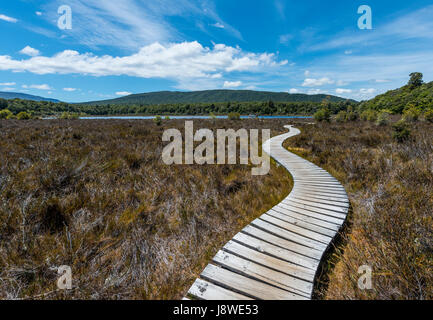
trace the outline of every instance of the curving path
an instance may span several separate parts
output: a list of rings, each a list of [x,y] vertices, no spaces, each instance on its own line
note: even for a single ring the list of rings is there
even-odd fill
[[[300,130],[286,125],[290,131],[267,141],[263,146],[264,150],[292,174],[294,181],[293,190],[287,198],[247,226],[219,251],[189,290],[187,299],[224,300],[248,300],[253,299],[276,300],[302,300],[311,299],[314,280],[322,257],[346,219],[349,208],[349,201],[343,186],[333,177],[328,172],[283,148],[282,144],[286,139],[300,134]]]

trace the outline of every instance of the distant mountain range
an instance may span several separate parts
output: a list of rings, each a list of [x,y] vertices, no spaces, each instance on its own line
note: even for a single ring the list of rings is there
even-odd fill
[[[62,102],[56,99],[46,98],[38,96],[31,95],[22,93],[10,92],[0,92],[0,98],[7,99],[7,100],[14,99],[19,98],[17,99],[36,101],[44,101],[55,102],[55,103]]]
[[[283,92],[271,92],[243,90],[209,90],[205,91],[181,92],[164,91],[147,93],[135,94],[114,99],[81,103],[87,105],[129,105],[133,104],[140,105],[152,105],[184,103],[207,103],[230,102],[260,102],[264,101],[287,102],[320,102],[327,98],[331,102],[337,102],[346,101],[347,99],[330,95],[318,94],[319,95],[296,94],[291,94]]]

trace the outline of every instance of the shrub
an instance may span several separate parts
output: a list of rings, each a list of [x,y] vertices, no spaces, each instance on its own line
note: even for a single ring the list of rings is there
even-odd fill
[[[166,115],[165,120],[170,120],[170,118],[171,117],[167,116]]]
[[[358,120],[358,114],[357,112],[351,111],[352,112],[348,112],[347,115],[347,121],[354,121]]]
[[[30,114],[26,112],[20,112],[19,114],[18,112],[17,119],[20,120],[28,120],[32,118]]]
[[[414,122],[418,121],[419,118],[421,114],[421,109],[411,104],[405,108],[405,109],[403,113],[403,118],[407,121]]]
[[[429,109],[431,110],[427,110],[424,114],[424,119],[429,122],[432,123],[433,123],[433,109]]]
[[[0,119],[11,119],[9,118],[13,117],[13,113],[9,110],[7,109],[5,109],[0,111]]]
[[[360,116],[363,121],[369,121],[373,122],[377,121],[378,115],[378,113],[374,110],[367,110],[363,112],[362,112]]]
[[[314,118],[315,120],[320,122],[325,121],[329,122],[330,120],[331,114],[328,108],[322,108],[314,114]]]
[[[347,120],[347,112],[345,111],[340,111],[337,115],[335,119],[337,120],[335,121],[342,123],[342,122],[346,122]]]
[[[63,112],[60,117],[60,119],[72,120],[73,119],[79,119],[79,115],[75,113]]]
[[[410,131],[408,127],[407,122],[403,119],[394,124],[393,127],[393,137],[397,142],[401,143],[409,139],[410,135]]]
[[[389,113],[386,111],[382,111],[378,114],[377,118],[376,123],[378,126],[384,126],[388,124],[389,122]]]
[[[154,121],[154,122],[157,126],[161,126],[162,122],[162,120],[161,116],[156,116],[153,121]]]
[[[228,114],[228,119],[231,120],[240,120],[240,114],[236,112],[232,112]]]

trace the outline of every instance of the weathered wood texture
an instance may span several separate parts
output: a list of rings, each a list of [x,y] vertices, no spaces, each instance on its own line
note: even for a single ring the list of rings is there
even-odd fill
[[[289,196],[280,203],[247,226],[220,250],[193,285],[186,296],[191,299],[222,300],[260,299],[273,300],[311,299],[315,276],[323,255],[344,223],[349,209],[349,200],[342,185],[326,171],[302,158],[284,149],[282,145],[286,139],[300,134],[299,130],[290,126],[286,126],[289,132],[271,139],[263,145],[263,150],[289,171],[294,178],[294,187]]]

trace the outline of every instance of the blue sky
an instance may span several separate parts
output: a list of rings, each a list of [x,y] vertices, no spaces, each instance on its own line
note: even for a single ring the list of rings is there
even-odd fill
[[[429,1],[375,0],[358,1],[232,0],[60,0],[37,1],[29,0],[2,1],[0,8],[0,91],[13,91],[51,97],[70,102],[107,99],[133,93],[167,90],[244,89],[283,91],[294,93],[325,93],[362,100],[401,86],[407,82],[409,73],[416,71],[423,72],[426,81],[433,81],[433,3]],[[362,5],[370,5],[373,16],[373,30],[358,29],[358,8]],[[58,7],[68,5],[72,10],[72,30],[58,29]]]

